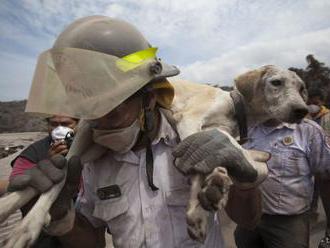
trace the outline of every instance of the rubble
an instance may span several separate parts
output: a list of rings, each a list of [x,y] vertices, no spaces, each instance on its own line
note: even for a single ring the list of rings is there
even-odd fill
[[[18,151],[23,149],[24,147],[23,145],[19,145],[17,146],[12,146],[0,147],[0,159],[4,158],[12,154],[17,152]]]

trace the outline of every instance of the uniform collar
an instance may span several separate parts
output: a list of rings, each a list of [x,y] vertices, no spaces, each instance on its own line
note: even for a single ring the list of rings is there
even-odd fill
[[[178,136],[174,129],[172,127],[168,120],[163,112],[164,111],[166,111],[162,109],[159,109],[160,115],[161,121],[160,119],[160,124],[159,131],[157,135],[154,140],[153,139],[152,145],[155,145],[162,141],[164,141],[165,144],[172,147],[176,145]]]
[[[289,123],[283,122],[278,125],[276,126],[267,126],[263,124],[260,125],[260,128],[263,133],[267,135],[276,130],[282,129],[285,128],[293,130],[296,129],[297,125],[296,123]]]
[[[81,157],[81,159],[82,163],[86,163],[89,162],[94,161],[103,156],[108,150],[108,149],[98,144],[94,143],[84,152],[84,153]]]

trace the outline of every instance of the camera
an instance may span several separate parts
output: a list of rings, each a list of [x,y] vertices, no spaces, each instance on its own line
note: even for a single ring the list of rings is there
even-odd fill
[[[65,137],[64,140],[64,141],[66,144],[69,149],[73,141],[74,137],[74,132],[68,132]]]

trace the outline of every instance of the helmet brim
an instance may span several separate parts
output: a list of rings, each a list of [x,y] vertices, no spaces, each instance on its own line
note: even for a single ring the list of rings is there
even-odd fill
[[[155,79],[171,77],[178,75],[180,72],[180,71],[176,66],[165,63],[162,61],[158,61],[161,63],[162,69],[161,73],[158,75],[156,75]]]

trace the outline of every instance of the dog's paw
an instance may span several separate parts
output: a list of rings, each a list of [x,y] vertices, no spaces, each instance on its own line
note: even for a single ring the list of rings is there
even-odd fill
[[[190,205],[188,208],[187,215],[187,219],[188,233],[190,237],[194,240],[204,243],[206,237],[208,226],[208,222],[209,212],[202,208],[200,204],[196,202],[197,203],[193,206]]]
[[[229,189],[232,184],[232,181],[228,175],[226,169],[222,167],[216,167],[210,175],[208,175],[202,186],[202,190],[198,194],[198,199],[204,209],[210,211],[215,211],[220,209],[225,206],[226,202],[227,202]]]

